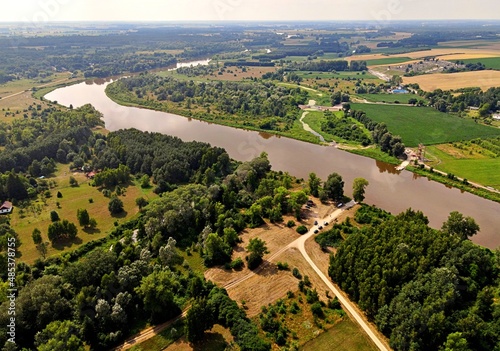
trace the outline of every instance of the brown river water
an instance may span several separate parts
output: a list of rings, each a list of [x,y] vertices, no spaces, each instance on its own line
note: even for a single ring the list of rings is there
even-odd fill
[[[451,211],[458,211],[475,219],[482,230],[471,241],[494,250],[500,246],[500,204],[421,177],[408,171],[397,172],[393,165],[349,153],[330,146],[322,146],[264,133],[239,129],[200,121],[173,114],[119,105],[108,98],[104,90],[109,81],[96,80],[61,88],[47,94],[45,98],[66,106],[71,104],[75,107],[90,103],[103,114],[106,128],[111,131],[128,128],[135,128],[143,131],[158,132],[179,137],[185,141],[197,140],[225,148],[231,157],[240,161],[247,161],[265,151],[268,155],[274,170],[286,171],[295,176],[307,179],[309,173],[314,172],[324,180],[333,172],[339,173],[344,179],[346,195],[351,195],[352,182],[355,177],[363,177],[369,181],[365,202],[379,207],[396,214],[409,208],[422,211],[429,218],[431,226],[439,229]]]

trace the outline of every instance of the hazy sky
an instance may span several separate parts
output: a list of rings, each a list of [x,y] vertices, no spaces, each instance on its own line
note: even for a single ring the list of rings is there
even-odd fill
[[[44,22],[49,21],[82,20],[115,21],[141,21],[150,20],[154,21],[191,20],[369,20],[378,21],[412,19],[500,19],[500,1],[496,0],[1,0],[0,21]]]

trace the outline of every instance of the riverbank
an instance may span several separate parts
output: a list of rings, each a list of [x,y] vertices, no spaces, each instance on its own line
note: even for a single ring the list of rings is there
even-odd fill
[[[131,96],[122,96],[113,90],[112,83],[105,88],[106,96],[114,102],[120,105],[125,106],[151,110],[179,115],[186,118],[190,118],[208,123],[212,123],[234,128],[259,132],[280,137],[286,137],[305,142],[316,144],[322,144],[319,138],[305,130],[304,129],[299,119],[295,120],[293,127],[288,132],[258,128],[251,125],[243,125],[231,122],[231,121],[220,119],[206,118],[211,115],[206,114],[202,117],[194,112],[182,109],[169,107],[167,108],[164,104],[154,101],[150,101],[146,104],[143,100],[139,100]],[[302,113],[301,109],[298,113]]]
[[[185,117],[241,129],[257,131],[263,133],[286,137],[315,144],[326,144],[317,136],[322,136],[318,132],[312,129],[309,125],[305,124],[303,120],[307,112],[303,112],[301,118],[294,123],[294,128],[289,132],[284,132],[260,129],[252,126],[236,124],[229,121],[202,118],[191,112],[183,109],[173,108],[165,108],[164,104],[154,101],[148,101],[148,106],[141,100],[137,100],[132,97],[124,97],[114,91],[112,85],[108,85],[105,90],[106,95],[113,101],[118,104],[125,106],[150,109],[163,112],[173,113]],[[500,203],[500,195],[496,193],[457,181],[451,180],[441,175],[433,174],[427,171],[425,175],[420,168],[408,167],[407,169],[417,174],[426,176],[433,180],[443,184],[452,186],[461,190],[469,192],[480,197]],[[342,150],[362,156],[389,163],[397,166],[401,161],[382,152],[377,148],[358,148],[349,146],[337,145],[336,147]]]

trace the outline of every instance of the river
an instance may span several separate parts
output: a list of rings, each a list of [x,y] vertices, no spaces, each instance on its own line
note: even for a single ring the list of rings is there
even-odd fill
[[[430,221],[431,226],[439,229],[451,211],[458,211],[475,219],[482,230],[471,241],[492,249],[500,247],[500,204],[421,177],[408,171],[397,172],[393,165],[356,155],[331,147],[312,144],[270,134],[233,128],[200,121],[168,113],[118,105],[106,96],[105,87],[111,81],[97,80],[82,83],[58,89],[46,95],[45,98],[66,106],[72,105],[76,107],[89,103],[103,113],[106,128],[111,131],[128,128],[134,128],[144,131],[158,132],[176,136],[186,141],[197,140],[225,148],[232,158],[242,161],[247,161],[265,151],[268,155],[274,170],[286,171],[293,175],[307,179],[309,173],[314,172],[324,180],[333,172],[341,174],[345,182],[346,194],[350,196],[354,177],[362,177],[368,180],[370,184],[367,188],[365,202],[379,207],[396,214],[410,208],[423,211]]]

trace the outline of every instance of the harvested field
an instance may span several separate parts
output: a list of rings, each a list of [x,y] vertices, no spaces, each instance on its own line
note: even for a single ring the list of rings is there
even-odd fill
[[[437,49],[426,50],[389,55],[385,54],[354,55],[348,58],[349,61],[354,60],[375,60],[399,57],[400,58],[419,59],[432,56],[439,57],[443,59],[464,59],[482,57],[496,57],[500,56],[500,52],[489,48],[487,49],[457,48],[435,48]]]
[[[483,71],[467,72],[454,73],[450,74],[442,73],[416,76],[414,77],[403,77],[404,84],[416,83],[420,84],[420,88],[426,91],[432,91],[436,89],[449,90],[470,87],[480,87],[481,89],[486,90],[492,87],[496,87],[500,86],[500,71],[487,70]]]
[[[239,271],[231,270],[226,270],[222,267],[211,268],[205,272],[205,277],[222,286],[226,286],[230,297],[240,303],[244,301],[247,308],[247,315],[252,316],[257,315],[260,311],[261,306],[269,304],[286,295],[287,291],[298,291],[298,279],[292,275],[291,270],[297,267],[302,275],[308,275],[313,285],[317,289],[321,299],[326,299],[326,293],[327,287],[303,258],[298,249],[294,248],[285,249],[287,245],[301,236],[295,231],[296,227],[289,228],[284,224],[293,217],[284,217],[284,221],[279,224],[267,224],[255,229],[245,230],[241,236],[242,241],[233,252],[233,260],[239,257],[243,259],[247,254],[245,249],[250,239],[257,237],[265,241],[270,253],[264,256],[264,262],[259,270],[254,274],[246,267]],[[316,205],[313,210],[303,213],[309,218],[300,223],[310,227],[316,218],[323,218],[334,210],[333,205],[323,205],[316,201]],[[327,273],[328,255],[323,253],[316,243],[312,241],[311,250],[315,258],[323,255],[321,269]],[[288,263],[289,270],[277,270],[276,262]],[[322,268],[326,262],[326,269]]]

